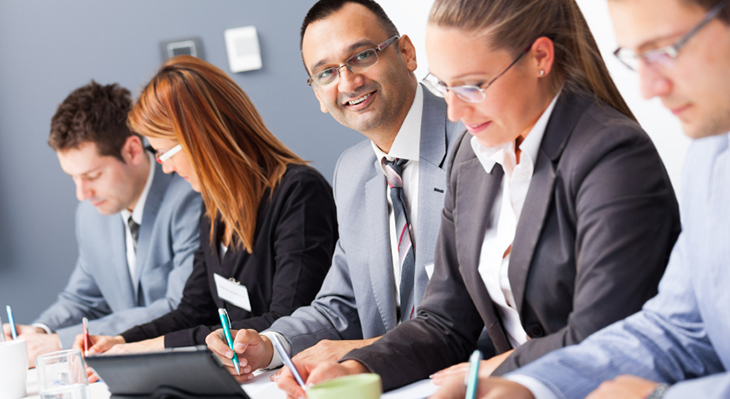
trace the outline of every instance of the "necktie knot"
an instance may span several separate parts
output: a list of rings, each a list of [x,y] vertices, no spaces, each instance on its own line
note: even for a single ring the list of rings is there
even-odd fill
[[[408,162],[408,159],[396,158],[391,161],[384,157],[382,161],[385,171],[388,184],[392,187],[403,187],[402,177],[402,173],[404,165]]]
[[[134,249],[136,250],[139,233],[139,231],[140,225],[133,220],[132,216],[130,216],[127,221],[128,223],[128,227],[133,240]]]

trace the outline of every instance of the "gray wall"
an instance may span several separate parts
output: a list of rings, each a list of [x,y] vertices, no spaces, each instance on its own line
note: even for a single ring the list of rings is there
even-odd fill
[[[123,0],[1,0],[0,9],[0,305],[12,305],[18,323],[28,323],[53,301],[66,282],[77,257],[73,215],[77,203],[72,180],[60,170],[56,156],[46,144],[50,119],[59,103],[74,89],[94,79],[101,83],[117,82],[131,90],[135,96],[161,63],[159,41],[197,36],[202,39],[206,60],[228,72],[223,33],[225,29],[253,25],[258,28],[263,64],[262,70],[231,75],[253,100],[268,126],[281,140],[330,179],[338,156],[346,148],[362,139],[361,134],[342,127],[328,115],[322,114],[311,90],[305,83],[306,75],[301,63],[298,46],[298,34],[301,21],[313,0]],[[3,310],[0,314],[7,321]]]

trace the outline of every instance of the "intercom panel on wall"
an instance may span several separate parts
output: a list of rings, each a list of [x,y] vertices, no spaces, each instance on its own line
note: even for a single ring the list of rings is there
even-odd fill
[[[233,73],[262,69],[262,63],[256,27],[252,26],[238,28],[228,29],[224,32],[230,68]]]

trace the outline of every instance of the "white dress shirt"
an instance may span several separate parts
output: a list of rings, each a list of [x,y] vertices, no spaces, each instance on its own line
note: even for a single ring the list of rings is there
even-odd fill
[[[410,160],[403,166],[402,173],[403,188],[408,216],[414,231],[416,231],[418,200],[420,144],[423,107],[423,92],[420,83],[417,88],[413,103],[392,144],[390,150],[387,154],[371,142],[373,150],[384,174],[385,170],[382,164],[382,158],[392,160],[396,158]],[[388,210],[389,230],[392,264],[395,285],[397,306],[400,306],[400,261],[395,219],[392,202],[390,198],[390,188],[386,184],[386,200],[388,204]],[[291,344],[282,334],[272,331],[265,331],[260,334],[270,338],[275,335],[287,352],[291,354]],[[279,354],[274,350],[273,357],[267,368],[271,369],[281,366],[283,362]],[[413,242],[414,249],[417,243]]]
[[[128,220],[131,215],[134,222],[141,226],[146,200],[148,194],[154,177],[155,169],[155,160],[153,156],[148,153],[150,161],[150,170],[143,190],[138,199],[132,212],[130,212],[126,209],[123,209],[120,213],[125,229],[126,256],[131,279],[133,282],[136,271],[136,255],[135,244],[130,231],[128,223]]]
[[[475,154],[487,173],[491,174],[495,164],[500,164],[505,172],[499,192],[496,196],[492,212],[490,227],[486,231],[481,250],[478,269],[489,294],[499,313],[511,344],[515,348],[525,343],[529,339],[523,327],[516,307],[508,273],[511,248],[515,235],[517,225],[534,171],[534,167],[547,124],[559,94],[554,98],[520,145],[521,154],[519,163],[516,162],[515,143],[511,142],[497,147],[485,147],[478,142],[476,137],[472,137],[471,144]]]

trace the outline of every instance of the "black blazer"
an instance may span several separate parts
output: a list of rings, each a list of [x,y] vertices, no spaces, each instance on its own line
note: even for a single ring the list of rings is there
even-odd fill
[[[680,228],[677,202],[668,176],[652,142],[637,124],[604,103],[598,103],[591,97],[562,92],[549,120],[536,161],[535,169],[518,224],[510,258],[509,277],[521,323],[531,340],[515,350],[494,373],[499,376],[563,346],[578,343],[592,333],[639,310],[645,301],[654,296]],[[435,269],[416,319],[401,325],[372,346],[351,352],[345,357],[358,360],[382,377],[386,390],[412,382],[450,365],[466,360],[475,347],[480,332],[485,326],[499,354],[512,349],[497,311],[490,298],[478,269],[481,248],[502,176],[500,167],[487,175],[472,149],[469,135],[464,135],[456,148],[449,174],[449,185],[435,257]]]
[[[121,334],[128,343],[165,335],[165,347],[203,345],[208,334],[219,327],[218,308],[227,308],[234,329],[248,328],[262,331],[269,327],[277,318],[291,314],[294,310],[311,302],[319,290],[330,265],[338,235],[334,200],[331,187],[319,172],[308,166],[290,165],[271,197],[267,189],[259,206],[252,253],[248,253],[240,247],[231,245],[221,261],[219,251],[223,226],[218,217],[215,221],[213,241],[210,240],[210,221],[203,208],[201,220],[200,248],[195,254],[193,271],[186,284],[181,302],[177,309],[144,325],[135,327]],[[218,298],[213,273],[236,280],[247,287],[252,310],[249,312]]]

